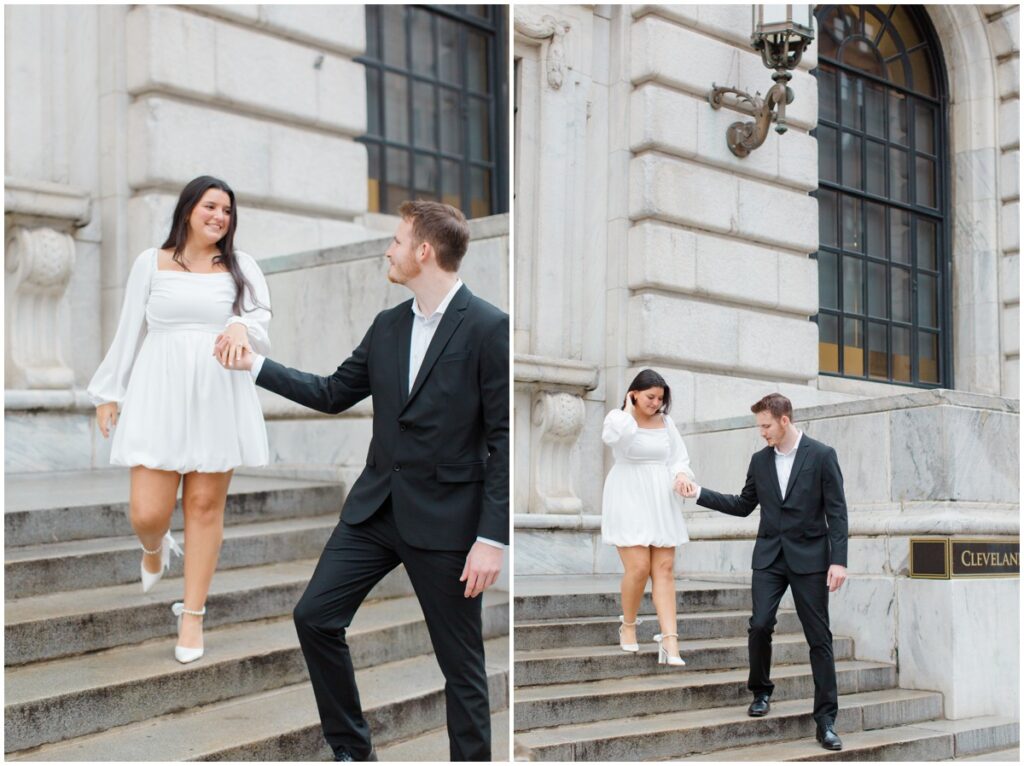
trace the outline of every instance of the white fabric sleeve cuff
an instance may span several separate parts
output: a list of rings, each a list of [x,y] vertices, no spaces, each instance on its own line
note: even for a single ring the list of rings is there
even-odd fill
[[[476,539],[476,541],[504,550],[505,546],[503,543],[497,542],[490,539],[478,536]]]
[[[250,372],[254,381],[256,381],[259,375],[265,360],[264,356],[255,353],[252,366]]]
[[[694,501],[699,500],[701,492],[701,487],[698,486],[697,489],[696,495],[694,497]]]

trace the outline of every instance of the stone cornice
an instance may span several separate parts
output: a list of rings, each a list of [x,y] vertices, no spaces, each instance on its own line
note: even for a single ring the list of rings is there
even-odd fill
[[[530,383],[544,385],[563,386],[591,391],[598,386],[599,371],[597,366],[580,361],[522,354],[516,354],[514,358],[515,383]]]
[[[5,214],[21,216],[53,222],[62,222],[67,226],[79,227],[87,225],[91,218],[90,194],[86,191],[62,184],[7,176],[5,180]]]

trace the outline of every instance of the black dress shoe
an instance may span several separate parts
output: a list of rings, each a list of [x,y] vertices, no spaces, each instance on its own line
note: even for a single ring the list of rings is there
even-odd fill
[[[755,696],[754,700],[748,708],[748,715],[754,717],[760,717],[766,715],[770,710],[769,695],[763,694],[759,694]]]
[[[356,759],[351,752],[346,749],[343,749],[335,753],[334,762],[350,762],[361,761],[374,762],[378,761],[375,749],[371,748],[369,755],[364,759]]]
[[[833,729],[833,724],[826,722],[817,726],[816,739],[825,749],[835,751],[842,750],[842,742]]]

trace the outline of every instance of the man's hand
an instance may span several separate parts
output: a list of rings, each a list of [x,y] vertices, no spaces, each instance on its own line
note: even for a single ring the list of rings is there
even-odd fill
[[[467,598],[473,598],[479,595],[495,582],[502,568],[504,550],[480,541],[474,543],[467,557],[465,567],[458,581],[467,583],[464,595]]]
[[[830,593],[838,590],[845,581],[847,576],[846,567],[839,565],[831,565],[828,570],[827,575],[827,581]]]
[[[226,369],[247,371],[251,369],[254,359],[254,355],[247,340],[236,360],[231,346],[232,340],[228,333],[222,333],[216,338],[213,354]],[[241,326],[236,323],[232,327]]]
[[[686,474],[680,473],[676,475],[674,482],[674,490],[681,496],[689,498],[696,496],[696,485],[690,480]]]

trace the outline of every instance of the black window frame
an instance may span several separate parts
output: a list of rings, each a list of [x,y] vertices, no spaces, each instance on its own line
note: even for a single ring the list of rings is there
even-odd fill
[[[410,160],[408,199],[417,198],[416,156],[433,158],[438,169],[436,185],[432,192],[442,200],[442,160],[459,163],[461,198],[459,207],[468,218],[472,217],[471,171],[475,168],[489,172],[489,215],[508,213],[508,141],[507,6],[423,5],[402,5],[406,67],[400,67],[383,61],[383,25],[379,23],[381,5],[366,5],[367,35],[374,27],[369,16],[377,13],[376,46],[367,45],[367,51],[376,49],[378,57],[367,54],[354,58],[367,69],[367,109],[373,108],[370,70],[376,70],[379,86],[376,121],[380,134],[366,133],[355,140],[375,148],[379,157],[378,211],[385,214],[395,214],[387,206],[388,177],[387,148],[406,152]],[[439,70],[434,74],[413,71],[412,42],[413,9],[421,9],[456,22],[458,31],[457,49],[460,62],[461,81],[457,87],[440,77]],[[384,89],[386,73],[404,76],[408,82],[406,107],[409,120],[409,134],[405,143],[387,138]],[[416,146],[413,125],[415,81],[434,86],[434,128],[439,141],[436,148]],[[488,40],[487,73],[490,93],[472,90],[469,85],[467,33],[470,29],[483,33]],[[441,119],[440,94],[442,90],[458,93],[460,134],[463,150],[459,155],[444,151],[441,146]],[[472,159],[469,155],[470,99],[481,100],[487,99],[489,160]],[[435,70],[438,64],[439,36],[438,24],[432,22]],[[483,18],[470,9],[489,8],[488,18]]]
[[[836,260],[836,309],[821,307],[811,320],[820,325],[821,316],[835,316],[838,372],[819,369],[819,375],[916,388],[952,388],[954,384],[953,353],[952,281],[951,163],[949,159],[949,92],[943,55],[935,30],[923,7],[917,6],[890,6],[888,13],[881,12],[888,22],[896,8],[903,8],[924,42],[902,49],[901,56],[905,72],[909,69],[909,55],[919,48],[927,49],[935,91],[934,97],[820,54],[817,59],[835,72],[835,121],[823,119],[820,104],[817,125],[811,133],[817,139],[821,126],[835,131],[836,182],[819,177],[819,188],[811,195],[820,198],[822,190],[835,194],[836,246],[819,243],[819,250],[810,257],[818,259],[821,252],[830,253]],[[910,252],[909,269],[911,288],[910,323],[895,320],[892,309],[892,280],[891,217],[893,209],[905,211],[910,222]],[[867,128],[867,98],[863,102],[859,130],[844,124],[840,78],[842,74],[878,85],[884,92],[885,137],[871,134]],[[889,166],[892,146],[905,153],[907,160],[907,202],[894,200],[891,193],[879,195],[868,191],[867,141],[884,146],[885,184],[890,182]],[[846,374],[844,326],[846,317],[859,321],[863,330],[863,375]],[[936,334],[919,322],[918,281],[920,276],[934,276],[938,281],[936,299],[938,303]],[[859,172],[863,189],[843,183],[842,133],[854,134],[862,143]],[[861,261],[861,312],[849,312],[844,309],[843,262],[847,257]],[[884,207],[885,255],[879,258],[867,254],[867,201]],[[842,241],[844,196],[860,200],[860,237],[862,253],[848,251]],[[935,208],[924,206],[916,200],[915,158],[919,155],[934,161]],[[921,268],[917,250],[917,222],[920,218],[936,223],[936,270]],[[885,264],[886,318],[871,316],[868,295],[870,285],[867,265],[872,263]],[[934,153],[927,153],[917,147],[915,103],[919,101],[935,107]],[[938,382],[920,380],[919,333],[938,335]],[[910,381],[894,380],[893,327],[906,328],[910,335]],[[886,325],[886,377],[872,376],[870,365],[870,329],[873,322]],[[907,144],[894,143],[889,135],[889,115],[892,90],[905,98]],[[878,6],[841,6],[859,11],[862,27],[866,8]],[[815,13],[819,19],[830,6],[816,6]],[[820,70],[818,66],[811,73],[817,78]]]

